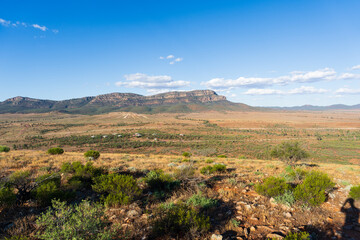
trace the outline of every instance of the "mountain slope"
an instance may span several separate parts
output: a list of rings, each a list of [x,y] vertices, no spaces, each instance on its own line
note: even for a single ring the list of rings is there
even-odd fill
[[[224,96],[219,95],[215,92],[210,90],[196,90],[185,92],[169,92],[150,96],[146,96],[130,93],[112,93],[90,97],[86,97],[59,101],[35,99],[24,97],[16,97],[8,99],[0,103],[0,113],[38,113],[54,111],[58,111],[66,113],[89,114],[97,114],[115,111],[124,111],[142,113],[180,112],[187,112],[213,110],[249,110],[254,109],[248,105],[229,102]]]
[[[336,110],[360,110],[360,104],[354,105],[334,104],[336,105],[323,106],[305,105],[301,106],[287,107],[270,107],[271,109],[284,110],[291,110],[298,111],[296,110],[313,111],[317,111]]]

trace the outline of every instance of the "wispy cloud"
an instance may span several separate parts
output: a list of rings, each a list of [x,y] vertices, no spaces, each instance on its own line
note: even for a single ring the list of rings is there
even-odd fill
[[[360,65],[356,65],[351,68],[353,70],[360,70]]]
[[[340,94],[360,94],[360,89],[355,89],[345,88],[341,88],[335,91],[337,92],[335,93]]]
[[[178,62],[180,62],[184,59],[180,57],[175,58],[175,56],[171,54],[167,56],[166,57],[162,56],[159,57],[160,60],[164,60],[168,61],[169,64],[172,65]]]
[[[39,25],[40,24],[31,24],[24,22],[17,21],[13,21],[7,20],[0,18],[0,25],[4,27],[19,27],[28,28],[28,27],[32,28],[45,32],[49,30],[50,30],[48,27]],[[56,29],[52,29],[51,30],[51,31],[56,34],[60,31]]]
[[[301,86],[301,87],[284,91],[285,90],[269,89],[263,89],[255,88],[247,90],[244,94],[249,95],[287,95],[306,94],[321,94],[329,92],[328,90],[324,89],[319,89],[309,86]]]
[[[171,76],[166,75],[162,75],[152,76],[146,74],[140,73],[136,73],[134,74],[129,74],[124,76],[125,80],[126,81],[120,81],[115,83],[116,86],[134,88],[140,88],[147,89],[149,93],[150,92],[153,92],[161,90],[166,91],[173,89],[176,89],[188,86],[190,85],[190,82],[186,81],[179,80],[177,81],[173,80]]]
[[[348,73],[339,74],[333,69],[327,68],[317,70],[305,72],[299,71],[293,71],[287,75],[276,77],[268,77],[270,78],[262,77],[240,77],[236,79],[214,78],[206,82],[201,83],[212,89],[228,89],[244,87],[261,87],[279,85],[287,85],[293,83],[307,83],[323,81],[335,80],[356,79],[360,79],[360,75],[356,74]]]
[[[48,28],[45,26],[41,26],[37,24],[33,24],[31,25],[33,28],[40,29],[42,31],[47,31]]]

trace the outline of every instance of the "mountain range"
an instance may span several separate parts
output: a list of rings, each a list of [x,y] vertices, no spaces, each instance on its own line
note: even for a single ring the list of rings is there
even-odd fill
[[[163,113],[167,112],[171,113],[192,112],[198,112],[211,110],[222,111],[252,111],[256,110],[269,111],[269,110],[310,111],[341,110],[349,110],[360,109],[360,104],[350,106],[341,104],[326,106],[321,106],[307,105],[291,107],[254,107],[244,104],[231,102],[227,100],[225,96],[218,95],[215,91],[209,90],[196,90],[192,91],[170,92],[147,96],[131,93],[113,93],[94,96],[57,101],[37,99],[20,96],[8,99],[0,103],[0,114],[5,113],[42,113],[55,111],[59,112],[77,114],[99,114],[117,111],[141,113]]]
[[[146,96],[130,93],[113,93],[95,96],[58,101],[37,99],[20,96],[8,99],[0,103],[0,113],[41,113],[55,111],[66,113],[83,114],[98,114],[116,111],[143,113],[178,112],[187,112],[213,110],[227,110],[242,111],[256,109],[247,105],[239,103],[234,103],[227,100],[225,96],[222,96],[211,90],[197,90],[193,91],[171,92],[158,94],[150,96]]]

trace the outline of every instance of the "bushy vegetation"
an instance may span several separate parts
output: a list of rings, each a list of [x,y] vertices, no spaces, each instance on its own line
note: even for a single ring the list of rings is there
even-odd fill
[[[37,178],[36,183],[37,181],[38,185],[34,190],[35,199],[42,205],[50,205],[52,199],[63,199],[64,195],[67,195],[61,191],[60,188],[61,183],[61,179],[60,175],[56,174],[46,174]]]
[[[295,232],[293,233],[289,233],[289,234],[285,236],[284,240],[309,240],[311,239],[309,233],[305,232]]]
[[[192,154],[188,152],[184,152],[183,151],[182,156],[187,158],[191,157]]]
[[[274,198],[276,202],[281,204],[286,205],[290,207],[291,206],[295,203],[295,199],[294,195],[292,191],[287,190],[281,195],[275,196]]]
[[[137,197],[141,194],[141,190],[138,186],[136,180],[132,176],[128,175],[110,174],[106,175],[102,175],[94,179],[94,184],[92,187],[94,191],[105,194],[101,198],[105,204],[105,205],[110,206],[119,206],[125,204],[129,204],[133,199]]]
[[[0,152],[9,152],[10,150],[10,148],[9,147],[0,145]]]
[[[223,154],[216,156],[219,158],[227,158],[227,156]]]
[[[71,163],[66,163],[68,162],[63,163],[60,170],[62,173],[66,173],[70,175],[70,176],[68,180],[68,184],[75,190],[84,187],[89,187],[93,182],[93,178],[99,176],[105,172],[104,168],[98,167],[100,168],[94,167],[92,162],[87,162],[85,165],[78,161],[75,162]]]
[[[290,187],[286,182],[284,178],[277,177],[273,177],[273,176],[265,179],[262,184],[258,184],[255,186],[255,190],[260,194],[269,197],[273,197],[283,195],[286,191],[290,189]]]
[[[299,143],[300,142],[284,142],[279,145],[276,146],[271,150],[270,155],[272,157],[278,158],[284,161],[289,164],[293,165],[294,164],[298,161],[302,159],[310,157],[309,156],[309,155],[306,151],[302,149]]]
[[[98,159],[100,156],[100,152],[98,151],[92,150],[90,150],[86,152],[85,151],[84,156],[89,159],[94,160]]]
[[[16,194],[15,194],[13,189],[8,186],[1,186],[0,189],[0,207],[9,207],[14,205],[16,201]]]
[[[179,181],[175,180],[171,175],[167,174],[164,173],[163,170],[157,169],[158,170],[153,170],[148,173],[147,174],[144,178],[149,190],[158,198],[164,198],[169,193],[179,186]]]
[[[210,229],[210,218],[201,213],[185,204],[173,204],[166,207],[160,207],[155,216],[156,216],[153,222],[153,231],[156,236],[162,236],[166,234],[170,234],[174,237],[183,237],[191,233],[195,232],[199,234],[206,232]]]
[[[64,150],[63,149],[59,147],[54,147],[56,148],[52,148],[48,149],[47,153],[53,155],[60,155],[64,153]]]
[[[61,202],[53,199],[52,207],[44,213],[37,219],[36,223],[40,230],[36,237],[40,239],[77,239],[81,240],[94,239],[112,239],[114,233],[108,229],[108,222],[102,205],[98,204],[92,204],[88,201],[84,201],[75,206],[67,206],[65,202]]]
[[[335,185],[328,176],[327,174],[315,171],[311,171],[313,172],[308,173],[303,182],[297,186],[294,190],[294,195],[296,200],[302,201],[302,202],[311,206],[316,206],[322,204],[326,199],[326,193],[334,187]]]
[[[204,174],[205,175],[214,174],[212,173],[219,172],[217,173],[225,172],[226,168],[226,165],[222,164],[216,164],[212,165],[211,167],[211,165],[203,167],[200,171],[200,173]]]
[[[216,199],[209,198],[205,196],[200,192],[200,193],[195,194],[190,197],[186,202],[187,204],[195,207],[199,207],[205,209],[211,208],[216,206],[218,202]]]
[[[356,186],[351,187],[349,194],[351,198],[355,199],[356,200],[360,199],[360,185]]]

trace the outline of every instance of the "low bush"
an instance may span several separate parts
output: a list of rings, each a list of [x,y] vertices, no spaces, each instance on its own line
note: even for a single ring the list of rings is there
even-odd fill
[[[170,234],[174,237],[183,237],[195,232],[199,234],[207,232],[210,228],[210,218],[200,213],[194,209],[184,204],[174,205],[176,204],[164,208],[160,207],[154,216],[156,216],[152,223],[154,235],[158,237],[166,234]]]
[[[289,234],[285,236],[284,240],[309,240],[311,239],[309,233],[305,232],[295,232],[293,233],[289,233]]]
[[[153,170],[148,173],[147,174],[144,178],[144,180],[148,186],[149,190],[152,191],[157,198],[162,198],[166,197],[167,193],[169,193],[179,186],[180,182],[175,180],[173,177],[168,174],[164,174],[163,170],[157,169],[159,170]]]
[[[199,207],[203,209],[206,209],[211,208],[216,206],[218,202],[216,199],[208,198],[205,196],[203,196],[201,192],[196,194],[195,194],[190,197],[186,202],[187,204],[195,207]]]
[[[77,161],[76,162],[70,163],[63,163],[61,167],[61,172],[71,174],[71,176],[68,182],[69,185],[81,187],[89,186],[89,184],[92,184],[92,178],[97,177],[105,173],[106,172],[103,168],[99,167],[99,168],[93,166],[92,162],[87,162],[84,166],[81,162]]]
[[[190,178],[194,177],[195,172],[195,168],[191,165],[184,165],[186,166],[181,166],[181,167],[176,169],[174,173],[174,177],[177,179],[182,180],[190,179]]]
[[[53,199],[52,204],[52,208],[49,209],[39,217],[36,221],[37,226],[39,227],[39,231],[36,237],[40,239],[111,239],[115,233],[107,228],[108,224],[104,209],[100,204],[91,204],[87,201],[83,201],[79,205],[73,206],[67,206],[65,202],[61,202]]]
[[[299,182],[303,180],[306,176],[308,173],[309,172],[305,170],[299,167],[298,167],[294,169],[290,166],[289,166],[284,170],[286,170],[286,174],[284,176],[287,181],[294,182]]]
[[[227,156],[222,154],[223,155],[219,155],[216,157],[221,158],[227,158]]]
[[[100,193],[105,194],[101,198],[107,206],[119,206],[124,204],[128,204],[141,194],[141,190],[138,186],[136,180],[132,176],[128,175],[108,174],[110,175],[102,175],[94,179],[94,185],[92,185],[93,190]]]
[[[286,182],[284,178],[274,177],[273,176],[265,179],[262,184],[257,184],[255,187],[256,192],[257,192],[262,195],[269,197],[273,197],[277,196],[282,195],[288,190],[290,189],[290,187]]]
[[[5,186],[1,186],[3,187],[0,187],[0,207],[10,207],[14,205],[15,205],[16,201],[16,194],[15,194],[13,189],[9,187]]]
[[[351,198],[352,198],[356,200],[360,199],[360,185],[352,187],[351,188],[349,194]]]
[[[200,173],[205,174],[203,175],[207,175],[217,172],[225,172],[226,168],[226,165],[222,164],[215,164],[211,166],[210,165],[208,166],[203,167],[200,171]]]
[[[182,156],[187,158],[191,157],[192,154],[188,152],[184,152],[183,151]]]
[[[9,147],[0,145],[0,152],[9,152],[10,150],[10,148]]]
[[[331,190],[335,185],[328,176],[327,174],[315,171],[312,171],[306,176],[303,182],[296,187],[294,191],[294,195],[295,199],[301,201],[306,204],[312,206],[316,206],[322,204],[326,199],[326,195],[327,191]]]
[[[33,193],[34,191],[35,198],[39,204],[44,205],[42,206],[51,204],[51,200],[54,199],[58,199],[62,198],[64,194],[60,191],[61,179],[60,175],[56,174],[46,174],[37,178],[36,182],[39,184],[34,190]]]
[[[274,198],[276,202],[281,204],[286,205],[290,207],[291,206],[295,203],[295,198],[293,194],[293,192],[287,190],[284,194],[276,196]]]
[[[48,149],[47,153],[53,155],[60,155],[64,153],[64,150],[62,148],[56,147],[54,148],[52,148]]]
[[[210,163],[208,164],[215,162],[211,159],[208,159],[204,162],[206,163]]]
[[[84,156],[89,159],[94,160],[98,159],[100,156],[100,152],[98,151],[92,150],[90,150],[86,152],[85,151]]]
[[[299,143],[297,142],[284,142],[276,146],[271,150],[270,155],[272,157],[278,158],[282,160],[291,165],[295,164],[298,161],[305,158],[309,157],[309,155],[306,151],[301,148]]]

